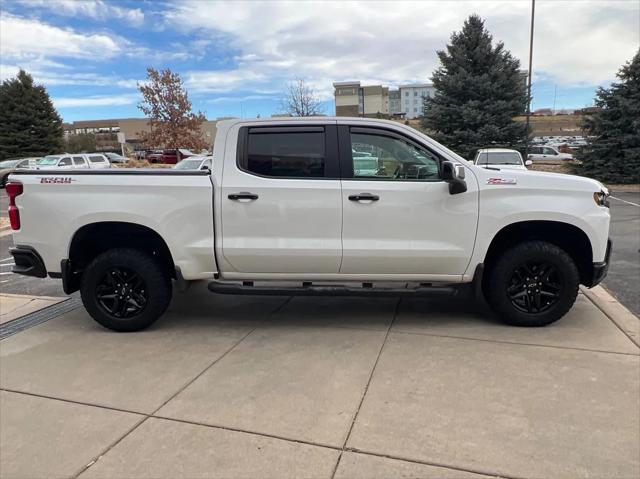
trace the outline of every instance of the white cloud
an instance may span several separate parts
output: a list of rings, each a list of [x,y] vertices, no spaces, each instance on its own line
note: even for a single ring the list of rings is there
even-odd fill
[[[194,33],[196,39],[223,35],[229,48],[238,52],[233,70],[190,71],[187,75],[187,85],[196,91],[209,92],[246,91],[271,88],[297,76],[311,81],[325,99],[332,97],[332,81],[357,79],[366,82],[395,85],[408,82],[427,81],[438,64],[436,50],[444,49],[452,31],[459,31],[465,18],[474,11],[485,18],[487,27],[521,62],[523,68],[527,67],[530,5],[529,1],[378,2],[372,3],[342,2],[204,2],[197,0],[183,0],[165,13],[166,23]],[[541,1],[537,3],[534,52],[534,71],[561,84],[603,84],[611,80],[621,65],[633,56],[640,42],[640,3],[636,1],[589,2],[575,1]]]
[[[124,94],[122,95],[109,95],[99,96],[77,97],[56,97],[52,99],[56,108],[80,108],[87,107],[110,106],[115,106],[128,105],[137,103],[140,99],[139,94]]]
[[[122,48],[119,41],[115,38],[102,33],[88,34],[78,33],[71,29],[63,29],[34,20],[3,13],[0,17],[0,53],[4,59],[27,61],[37,58],[56,57],[76,58],[97,60],[113,57],[121,52]]]
[[[32,8],[38,8],[45,9],[51,12],[59,15],[76,17],[81,16],[88,17],[94,20],[101,21],[105,21],[111,19],[119,19],[133,25],[142,25],[145,19],[144,14],[140,8],[126,8],[100,0],[20,0],[20,3]]]

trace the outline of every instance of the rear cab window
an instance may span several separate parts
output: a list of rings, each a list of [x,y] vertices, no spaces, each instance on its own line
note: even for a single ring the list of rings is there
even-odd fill
[[[92,156],[88,156],[90,162],[95,163],[103,163],[107,161],[103,156],[99,155],[90,155]]]
[[[308,179],[337,178],[339,170],[336,142],[336,129],[335,125],[319,126],[261,127],[243,127],[239,134],[238,165],[241,170],[254,175],[271,178]]]

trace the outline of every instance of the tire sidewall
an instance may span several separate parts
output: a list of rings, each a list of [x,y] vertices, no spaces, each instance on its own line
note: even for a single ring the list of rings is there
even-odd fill
[[[540,241],[529,241],[521,244],[509,250],[501,257],[497,261],[489,274],[489,280],[485,292],[489,304],[507,323],[520,326],[543,326],[551,323],[559,319],[567,313],[574,303],[577,296],[579,281],[579,275],[576,265],[567,253],[555,245]],[[528,313],[520,310],[512,304],[507,292],[515,268],[528,261],[537,261],[546,261],[555,266],[562,282],[560,296],[557,302],[548,309],[539,313]]]
[[[132,249],[123,248],[108,251],[96,257],[84,271],[80,290],[83,303],[90,315],[100,324],[107,328],[121,332],[141,330],[149,326],[161,316],[168,306],[171,295],[171,282],[154,259],[143,252]],[[96,295],[96,287],[109,269],[115,267],[121,267],[137,273],[144,281],[148,296],[147,304],[140,314],[126,318],[119,318],[110,314],[100,305]]]

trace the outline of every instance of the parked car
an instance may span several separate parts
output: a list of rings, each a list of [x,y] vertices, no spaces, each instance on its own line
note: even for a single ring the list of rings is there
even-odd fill
[[[36,162],[39,158],[19,158],[17,159],[11,159],[0,162],[0,188],[4,188],[6,182],[8,178],[9,174],[18,169],[24,169],[35,168]]]
[[[88,162],[90,168],[94,169],[98,169],[111,168],[111,163],[106,155],[97,153],[82,154]]]
[[[31,276],[60,278],[66,294],[79,290],[85,308],[96,321],[112,330],[131,331],[148,327],[167,310],[174,286],[182,290],[190,280],[210,280],[209,289],[215,293],[281,295],[438,295],[471,292],[481,295],[505,322],[521,326],[544,326],[560,318],[575,304],[579,283],[591,288],[605,277],[610,256],[608,190],[598,181],[582,177],[532,171],[484,169],[467,161],[419,131],[395,122],[375,119],[310,117],[297,119],[227,120],[218,122],[212,170],[149,170],[77,172],[20,170],[11,174],[7,188],[13,243],[14,272]],[[385,167],[356,176],[350,143],[369,144]],[[255,284],[267,280],[268,286]]]
[[[150,163],[162,163],[162,158],[163,150],[147,150],[144,155],[144,159]]]
[[[180,170],[210,170],[212,166],[212,156],[203,156],[198,155],[189,157],[182,160],[172,167],[173,169]]]
[[[110,163],[126,163],[129,159],[117,153],[115,153],[108,152],[104,154],[107,158]]]
[[[147,154],[145,158],[150,163],[175,164],[179,161],[183,159],[195,155],[191,151],[184,149],[166,149],[151,154]]]
[[[550,146],[533,146],[529,148],[528,159],[534,161],[562,161],[573,160],[573,155],[568,153],[561,153],[556,147]]]
[[[71,170],[76,169],[100,169],[109,168],[112,166],[105,155],[94,153],[88,154],[74,154],[48,155],[38,160],[36,165],[36,169],[67,169]]]
[[[479,149],[476,154],[473,163],[478,166],[485,168],[497,168],[507,170],[527,170],[526,166],[532,165],[532,160],[523,161],[521,154],[516,150],[500,148],[486,148],[484,149]]]

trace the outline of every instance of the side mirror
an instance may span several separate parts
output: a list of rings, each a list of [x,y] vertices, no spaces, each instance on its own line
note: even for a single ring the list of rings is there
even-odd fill
[[[467,191],[467,186],[465,180],[465,175],[464,166],[456,164],[450,161],[444,161],[442,164],[442,174],[443,180],[449,184],[449,190],[450,194],[459,194]]]
[[[531,166],[533,163],[533,161],[529,159],[525,161],[525,166]]]

